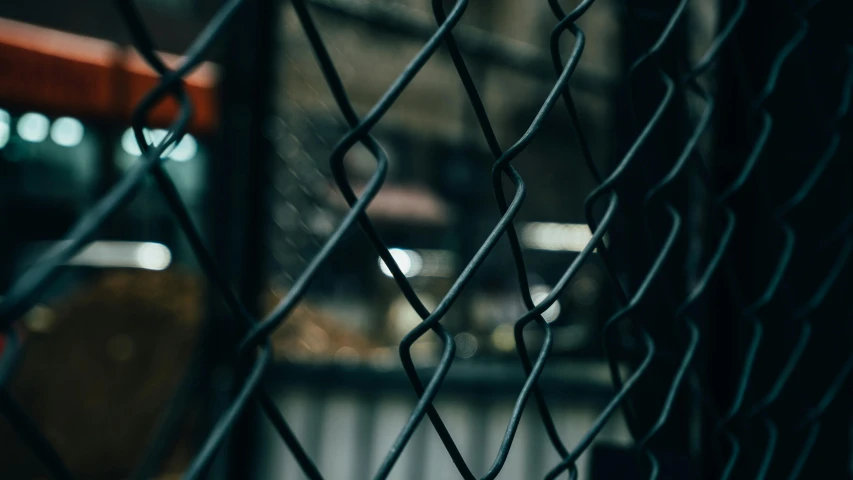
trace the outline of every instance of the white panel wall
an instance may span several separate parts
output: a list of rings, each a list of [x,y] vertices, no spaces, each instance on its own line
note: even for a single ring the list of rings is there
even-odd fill
[[[371,422],[369,470],[371,477],[378,468],[414,408],[415,397],[391,393],[365,397],[344,391],[322,394],[298,388],[279,391],[276,400],[290,425],[327,480],[367,480],[358,476],[364,470],[359,455],[363,435],[358,430]],[[467,463],[477,476],[484,474],[494,460],[507,426],[513,406],[511,398],[492,399],[442,394],[437,403],[437,408]],[[559,462],[559,458],[546,436],[534,404],[529,403],[512,444],[509,456],[498,478],[511,480],[538,478]],[[390,480],[449,480],[459,478],[459,474],[426,416],[392,470]],[[302,480],[306,478],[287,449],[268,424],[262,421],[258,466],[259,479],[278,478],[285,480]],[[597,417],[602,407],[585,403],[552,405],[552,414],[566,447],[571,450],[576,447]],[[630,440],[622,418],[617,413],[598,438],[613,443],[628,444]],[[589,478],[589,452],[580,457],[578,464],[581,479]],[[474,438],[477,420],[485,417],[485,438]],[[368,401],[373,403],[375,413],[370,417],[364,417]],[[478,451],[483,453],[482,458],[474,458]]]

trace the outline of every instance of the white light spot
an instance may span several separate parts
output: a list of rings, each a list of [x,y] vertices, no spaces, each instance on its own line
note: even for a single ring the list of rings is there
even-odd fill
[[[130,155],[134,156],[138,156],[142,153],[137,142],[133,128],[128,128],[123,134],[121,140],[121,145],[124,151]],[[165,138],[168,132],[162,129],[157,129],[151,130],[147,129],[143,129],[143,136],[147,144],[152,145],[157,145]],[[174,143],[166,149],[161,157],[168,157],[175,148]]]
[[[145,130],[145,138],[149,145],[155,146],[161,143],[166,136],[168,132],[162,129],[156,129],[152,130]],[[168,157],[170,153],[174,148],[174,143],[165,150],[161,156],[161,158]]]
[[[138,156],[142,153],[137,143],[136,138],[134,132],[132,128],[128,128],[123,134],[121,140],[121,145],[124,151],[130,155],[134,156]]]
[[[549,286],[539,285],[531,288],[531,298],[534,304],[538,305],[544,301],[549,295],[551,290]],[[557,319],[561,311],[560,301],[556,300],[540,315],[548,322],[552,322]]]
[[[198,149],[197,142],[193,136],[186,133],[168,157],[174,160],[180,162],[188,161],[195,157]]]
[[[79,144],[82,140],[85,130],[83,124],[77,119],[69,117],[60,117],[53,122],[50,131],[50,135],[53,141],[60,146],[69,147],[73,147]]]
[[[395,262],[406,277],[413,277],[420,273],[423,266],[423,259],[416,251],[393,248],[388,250]],[[383,260],[380,258],[378,263],[383,274],[389,277],[393,276],[390,270]]]
[[[7,111],[0,109],[0,149],[6,146],[9,140],[10,134],[10,125],[11,119],[9,114]]]
[[[171,254],[168,248],[164,245],[156,243],[142,243],[136,250],[135,254],[136,260],[140,268],[151,270],[162,270],[169,266],[171,262]]]
[[[19,119],[17,125],[17,133],[25,141],[36,143],[44,141],[47,137],[50,126],[50,122],[48,118],[42,114],[29,112],[22,115]]]
[[[533,222],[523,226],[521,232],[521,241],[524,246],[531,249],[554,251],[570,251],[579,252],[583,250],[592,238],[592,234],[586,224],[572,224]]]

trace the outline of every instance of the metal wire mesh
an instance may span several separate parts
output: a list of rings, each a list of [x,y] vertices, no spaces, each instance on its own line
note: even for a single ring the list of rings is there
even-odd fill
[[[807,15],[822,2],[784,6],[786,17],[797,25],[788,39],[765,54],[771,61],[755,93],[748,93],[749,148],[726,159],[732,167],[729,181],[719,185],[718,166],[705,162],[698,145],[711,135],[719,97],[711,75],[724,49],[739,50],[737,31],[754,6],[740,0],[721,18],[718,32],[698,61],[689,66],[668,56],[685,49],[673,34],[685,25],[690,0],[674,2],[660,16],[625,5],[630,24],[655,32],[626,72],[635,132],[627,149],[610,172],[601,172],[592,158],[568,87],[584,49],[585,35],[576,23],[596,2],[584,0],[568,13],[556,0],[547,1],[556,21],[549,41],[555,81],[525,133],[506,148],[500,144],[453,33],[469,2],[458,0],[448,12],[440,0],[431,2],[437,26],[419,52],[369,111],[361,116],[355,111],[304,0],[291,1],[339,111],[349,127],[328,158],[335,182],[351,208],[295,281],[286,297],[263,318],[251,318],[218,269],[160,159],[164,151],[183,137],[193,109],[181,81],[201,60],[244,1],[228,0],[185,53],[184,63],[170,71],[155,52],[155,44],[131,0],[117,1],[139,53],[160,76],[160,82],[142,100],[133,114],[133,127],[143,156],[58,243],[16,281],[0,304],[0,321],[8,339],[0,366],[0,409],[18,434],[56,478],[72,478],[59,455],[5,389],[21,347],[14,323],[33,305],[71,257],[97,235],[98,228],[123,208],[148,176],[152,177],[186,236],[204,272],[223,299],[242,336],[234,345],[234,363],[247,371],[237,395],[205,439],[185,473],[186,478],[204,477],[229,432],[249,403],[256,402],[310,479],[323,478],[261,383],[271,357],[269,337],[299,303],[323,263],[343,244],[344,235],[358,224],[389,269],[401,293],[423,321],[406,335],[399,346],[401,363],[419,400],[373,478],[386,479],[418,426],[427,416],[463,479],[496,479],[504,465],[527,402],[532,398],[551,445],[562,459],[544,478],[577,477],[576,461],[589,447],[611,417],[622,408],[645,474],[656,479],[662,470],[654,442],[671,423],[677,397],[687,386],[711,421],[702,458],[721,479],[736,476],[765,478],[772,472],[796,479],[818,441],[824,418],[853,370],[853,354],[840,364],[823,366],[835,373],[818,395],[780,413],[771,408],[794,392],[815,324],[828,297],[837,295],[853,245],[850,229],[853,219],[844,202],[836,224],[813,233],[794,223],[792,211],[813,199],[816,187],[842,158],[845,123],[853,87],[853,46],[842,47],[843,72],[834,115],[828,122],[830,134],[809,141],[819,153],[807,160],[808,168],[797,185],[776,202],[767,185],[775,181],[766,153],[777,121],[795,111],[783,103],[769,107],[776,88],[794,61],[807,65],[810,60],[794,53],[812,34]],[[371,132],[437,50],[446,46],[493,158],[491,181],[501,218],[432,312],[422,303],[365,211],[382,186],[390,160]],[[505,236],[510,244],[521,298],[527,310],[514,324],[516,347],[526,377],[498,450],[486,472],[472,472],[433,403],[454,361],[455,338],[441,322],[484,260]],[[513,222],[529,188],[511,163],[533,140],[554,108],[566,108],[589,171],[598,184],[583,204],[592,239],[567,267],[549,295],[537,303],[532,298],[523,252]],[[591,256],[599,255],[612,281],[620,309],[606,321],[601,334],[615,393],[577,445],[566,445],[560,437],[538,384],[553,341],[552,327],[542,317]],[[700,351],[718,357],[704,344],[717,319],[707,312],[710,300],[722,296],[735,304],[735,325],[744,331],[743,342],[733,336],[729,356],[738,360],[731,395],[722,401],[710,380],[708,361],[696,361]],[[702,106],[682,137],[673,133],[677,154],[670,159],[652,158],[664,174],[646,186],[635,177],[643,148],[666,126],[668,111],[697,103]],[[147,113],[170,95],[180,103],[180,112],[162,142],[148,145],[143,134]],[[376,170],[358,197],[344,169],[344,155],[357,144],[363,145],[376,160]],[[420,378],[410,350],[415,341],[432,331],[444,345],[440,361],[430,378]],[[740,229],[767,242],[772,258],[759,266],[739,264],[733,250]],[[708,240],[697,262],[686,247],[696,234],[694,204],[682,193],[687,186],[700,186]],[[642,272],[625,280],[622,256],[613,254],[632,236],[639,238]],[[158,459],[174,432],[165,427],[147,453],[135,476],[145,478],[156,471]],[[524,334],[531,323],[545,335],[539,352],[528,352]],[[789,274],[797,257],[831,258],[815,267]],[[639,213],[639,232],[614,227],[627,212]],[[773,329],[786,335],[788,347],[765,351]],[[688,278],[672,266],[687,261],[702,265]],[[753,373],[759,363],[772,381],[759,387]],[[566,58],[559,47],[566,33],[574,39]],[[648,92],[633,88],[651,78],[657,86]],[[745,278],[760,278],[754,300]],[[759,185],[760,194],[738,199],[750,185]],[[784,442],[792,443],[796,456],[778,454]],[[748,433],[750,424],[763,426],[764,434]],[[510,199],[504,193],[505,180],[515,189]],[[828,209],[835,205],[822,196],[816,201]],[[837,339],[849,355],[849,340]],[[823,336],[820,347],[833,339]]]

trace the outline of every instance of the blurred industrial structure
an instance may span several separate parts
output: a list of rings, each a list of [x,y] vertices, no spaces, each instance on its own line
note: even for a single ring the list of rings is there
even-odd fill
[[[12,390],[81,478],[126,478],[133,472],[169,400],[184,394],[198,401],[190,417],[183,420],[174,452],[162,459],[164,477],[183,471],[195,446],[233,396],[240,371],[232,369],[228,349],[235,333],[209,320],[226,317],[221,300],[211,294],[190,247],[153,185],[149,185],[78,255],[25,321],[30,344]],[[244,9],[228,40],[217,43],[205,63],[185,80],[196,111],[188,134],[167,155],[166,168],[215,256],[253,313],[269,311],[288,291],[348,210],[327,162],[334,145],[348,131],[289,1],[257,0]],[[74,3],[51,0],[0,4],[0,232],[0,293],[71,226],[142,154],[129,126],[133,108],[159,78],[131,47],[117,9],[89,0]],[[402,375],[397,349],[402,337],[421,321],[366,238],[353,232],[314,278],[305,300],[271,339],[276,361],[265,382],[297,435],[328,479],[364,479],[374,471],[418,399]],[[387,181],[367,210],[400,267],[428,308],[433,309],[499,219],[489,178],[493,159],[447,50],[439,50],[373,131],[391,159]],[[599,168],[609,169],[634,138],[624,88],[619,88],[638,48],[625,34],[627,9],[618,0],[599,0],[577,23],[587,33],[584,53],[570,86],[588,144],[581,144],[564,109],[554,109],[534,142],[513,163],[532,188],[515,222],[531,276],[533,301],[541,302],[591,236],[584,214],[584,199],[598,185],[581,159],[587,147]],[[458,359],[435,403],[473,470],[483,472],[498,446],[524,375],[517,359],[512,325],[524,313],[508,243],[499,243],[442,322],[454,332]],[[555,19],[546,2],[473,1],[455,32],[503,148],[522,135],[555,81],[548,47]],[[585,264],[556,302],[542,314],[555,332],[552,356],[539,383],[550,400],[560,434],[572,446],[585,434],[613,392],[599,332],[615,310],[613,286],[597,256]],[[309,4],[357,112],[367,113],[436,28],[429,0],[309,0]],[[220,455],[209,478],[304,478],[291,454],[269,426],[249,414]],[[221,3],[213,0],[139,0],[136,4],[151,26],[158,51],[182,52]],[[628,427],[618,414],[579,462],[580,478],[633,478]],[[455,478],[458,473],[431,426],[423,422],[390,478],[399,479]],[[507,478],[539,478],[558,460],[534,414],[527,413],[503,474]],[[689,1],[688,30],[679,32],[694,56],[700,56],[719,28],[717,1]],[[10,468],[11,478],[39,478],[41,466],[23,448],[0,451],[0,472]],[[377,165],[368,150],[356,145],[345,158],[347,174],[358,195]],[[430,372],[442,351],[438,338],[426,336],[413,346],[417,365]],[[148,137],[158,141],[178,107],[167,102],[150,115]],[[633,244],[613,252],[625,267],[619,274],[639,284]],[[193,392],[173,393],[182,379],[196,371],[213,372],[195,379]],[[675,404],[685,424],[701,421],[681,397]],[[11,432],[0,423],[0,444],[15,445]],[[542,344],[542,334],[531,330],[527,338],[533,351]],[[671,460],[673,471],[688,471],[676,454]],[[715,147],[704,138],[697,150],[706,155]],[[80,352],[72,363],[56,350]],[[687,264],[684,276],[697,276],[698,266]],[[701,439],[693,438],[682,450],[695,450]]]
[[[140,153],[128,127],[131,108],[156,78],[129,46],[116,10],[78,4],[71,12],[58,4],[19,2],[0,8],[0,66],[13,74],[0,79],[0,103],[6,135],[2,140],[3,208],[4,254],[3,287],[77,217]],[[392,159],[389,181],[368,211],[397,252],[424,298],[439,298],[497,217],[486,181],[491,158],[447,55],[431,61],[376,132]],[[267,92],[268,112],[262,119],[268,176],[246,188],[262,190],[262,254],[255,268],[267,278],[255,302],[266,307],[282,296],[344,212],[345,203],[334,188],[325,158],[346,127],[330,108],[332,101],[288,3],[274,5],[273,36],[263,50],[273,64]],[[393,347],[418,318],[393,287],[387,270],[362,241],[354,238],[349,251],[338,255],[314,285],[308,301],[276,336],[276,351],[286,373],[313,364],[381,371],[398,368]],[[42,310],[51,327],[34,330],[46,348],[76,331],[64,325],[81,315],[107,319],[105,301],[121,304],[128,293],[159,303],[147,286],[169,282],[176,271],[194,278],[198,273],[185,241],[170,221],[168,211],[153,191],[143,192],[94,244],[81,254]],[[474,23],[462,25],[459,36],[498,131],[506,140],[518,136],[550,85],[550,59],[539,46],[546,42],[550,12],[506,3],[472,6]],[[319,1],[314,2],[320,24],[329,27],[328,41],[357,109],[367,110],[434,28],[428,2]],[[589,234],[578,208],[593,182],[579,162],[553,160],[580,154],[566,147],[568,117],[561,110],[519,163],[522,173],[543,188],[529,198],[518,223],[544,295],[564,264],[587,242]],[[225,231],[208,223],[234,222],[204,203],[225,187],[217,185],[218,162],[232,162],[212,136],[223,127],[223,112],[236,112],[243,100],[229,96],[228,69],[235,69],[225,45],[218,45],[209,62],[187,80],[196,108],[191,132],[173,152],[168,167],[198,223],[213,236]],[[463,307],[446,320],[459,332],[460,356],[473,360],[514,355],[511,324],[524,307],[514,294],[506,252],[489,260],[466,293]],[[593,155],[604,165],[612,151],[613,86],[622,67],[619,57],[604,53],[619,50],[616,6],[606,1],[582,21],[591,37],[574,85],[579,113],[587,125]],[[603,272],[589,264],[564,298],[547,313],[556,326],[571,314],[575,321],[557,330],[556,350],[601,370],[592,335],[604,315],[599,300],[605,294]],[[105,345],[82,333],[77,341],[94,351],[124,348],[112,362],[143,361],[151,370],[146,382],[122,387],[124,395],[149,385],[169,386],[145,352],[163,349],[156,336],[184,324],[188,342],[201,316],[180,314],[162,323],[110,329]],[[162,51],[182,51],[217,3],[208,1],[138,1]],[[140,433],[125,433],[126,449],[104,473],[94,464],[83,467],[88,476],[106,478],[132,465],[152,420],[139,417]],[[372,158],[358,148],[346,159],[347,171],[356,184],[373,172]],[[593,392],[606,386],[606,377],[581,370],[554,382],[584,386]],[[203,308],[203,289],[166,289],[183,308]],[[18,391],[26,400],[45,397],[50,379],[24,374],[29,383]],[[34,413],[45,421],[72,408],[69,396]],[[415,354],[427,365],[437,354],[435,341],[421,341]],[[163,106],[149,119],[152,126],[164,125],[174,110]],[[28,369],[50,360],[38,347],[27,356]],[[157,412],[169,396],[149,397],[148,411]],[[86,298],[91,313],[70,309],[76,298]],[[563,182],[547,187],[553,178],[574,178],[576,184],[568,190]],[[85,456],[102,449],[94,444],[77,443]],[[186,355],[170,368],[170,377],[186,367]],[[386,435],[378,435],[373,451],[382,452]],[[332,440],[317,440],[316,448],[328,451]],[[79,386],[77,396],[86,403],[87,387]],[[67,432],[58,424],[59,449]],[[501,368],[518,375],[511,364]],[[499,411],[505,400],[493,399]],[[495,390],[511,394],[509,386]],[[506,374],[493,373],[496,382]]]

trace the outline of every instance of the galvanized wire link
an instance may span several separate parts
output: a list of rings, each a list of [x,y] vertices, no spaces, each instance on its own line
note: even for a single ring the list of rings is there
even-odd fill
[[[283,300],[262,318],[252,318],[219,269],[163,164],[162,154],[184,136],[194,108],[181,80],[197,66],[245,0],[228,0],[184,53],[184,61],[175,69],[168,68],[156,52],[155,42],[131,0],[116,0],[139,55],[159,74],[159,81],[135,108],[131,124],[142,154],[138,163],[77,221],[65,237],[19,277],[0,302],[0,328],[7,338],[0,362],[0,412],[55,478],[72,478],[59,455],[6,389],[22,346],[16,322],[39,300],[66,262],[97,234],[98,229],[129,202],[149,174],[153,179],[207,277],[228,308],[230,328],[241,335],[233,343],[233,362],[245,375],[236,394],[199,447],[185,473],[185,478],[203,478],[234,424],[252,402],[258,406],[309,479],[324,478],[261,383],[272,354],[268,338],[295,310],[319,270],[357,224],[387,267],[404,298],[423,320],[400,341],[401,365],[419,399],[372,478],[386,479],[426,416],[463,479],[497,479],[506,462],[527,403],[532,397],[549,441],[561,460],[549,468],[545,478],[578,477],[577,460],[587,452],[620,408],[635,443],[639,469],[654,480],[663,469],[657,440],[673,419],[674,403],[686,380],[713,427],[706,451],[727,452],[702,458],[725,478],[738,475],[763,479],[775,468],[794,479],[803,471],[820,435],[824,417],[852,374],[853,354],[843,364],[826,366],[835,375],[813,403],[792,414],[797,421],[782,421],[770,410],[782,398],[809,345],[821,309],[847,270],[853,247],[853,213],[819,235],[817,243],[806,243],[791,213],[809,200],[843,145],[853,83],[853,47],[847,48],[845,73],[830,134],[801,183],[780,202],[765,187],[775,181],[762,167],[777,119],[790,115],[784,106],[769,106],[789,62],[804,61],[795,54],[810,37],[809,12],[822,2],[785,7],[798,26],[785,42],[767,54],[772,60],[758,92],[748,92],[753,140],[730,184],[717,185],[714,165],[703,160],[699,143],[712,133],[719,100],[713,85],[722,52],[739,50],[738,33],[751,6],[748,0],[737,1],[696,63],[672,62],[672,53],[687,54],[677,32],[685,27],[691,0],[679,0],[653,16],[627,1],[623,12],[630,26],[656,32],[641,53],[630,60],[624,88],[637,129],[609,174],[600,171],[594,160],[569,87],[585,48],[586,34],[576,23],[595,5],[595,0],[582,0],[568,13],[556,0],[542,2],[556,17],[549,43],[555,78],[525,133],[503,149],[453,33],[470,0],[457,0],[447,12],[442,0],[431,0],[436,29],[401,73],[364,116],[356,113],[305,0],[290,1],[337,107],[349,129],[337,142],[328,159],[333,178],[350,209],[295,281]],[[444,46],[447,50],[493,159],[490,179],[500,218],[432,312],[423,304],[365,210],[380,190],[390,165],[388,155],[371,133],[427,63]],[[516,349],[526,377],[493,460],[485,472],[472,471],[433,403],[451,369],[456,349],[453,334],[442,322],[476,272],[506,235],[525,312],[514,323]],[[597,185],[582,204],[592,238],[568,265],[546,298],[534,303],[524,253],[513,223],[529,188],[511,162],[530,145],[561,100],[583,158],[562,158],[557,161],[583,162]],[[592,257],[600,259],[615,292],[614,312],[599,332],[615,392],[576,445],[567,445],[559,434],[539,382],[554,340],[553,327],[542,317]],[[702,308],[720,291],[737,306],[737,321],[748,327],[748,335],[734,342],[743,353],[724,412],[718,412],[699,352],[708,345],[703,333],[715,327]],[[782,242],[771,263],[754,272],[762,281],[756,299],[744,299],[743,274],[732,253],[737,232],[751,226],[744,221],[744,203],[761,211],[770,225],[758,233]],[[188,408],[189,391],[196,377],[210,373],[192,366],[132,478],[147,478],[156,473],[177,432],[176,426]],[[689,281],[678,271],[691,234],[692,207],[677,191],[698,183],[704,191],[708,229],[705,259]],[[675,157],[655,151],[654,139],[667,127],[667,115],[697,100],[703,106],[690,120],[683,139],[673,134]],[[161,142],[148,145],[143,133],[149,112],[169,96],[178,102],[179,112]],[[356,194],[344,166],[345,155],[359,143],[372,155],[377,165],[360,196]],[[415,342],[432,331],[443,344],[440,361],[429,379],[421,379],[410,349]],[[788,275],[799,247],[814,255],[834,252],[834,263],[805,282]],[[643,243],[642,271],[627,275],[616,252],[628,242]],[[761,353],[769,329],[784,329],[796,339],[785,355]],[[615,227],[638,191],[640,185],[642,225],[640,231],[622,232]],[[756,392],[752,376],[759,359],[779,368],[769,390]],[[663,174],[646,185],[631,177],[639,162],[657,162]],[[530,323],[543,332],[538,352],[529,352],[524,335]],[[796,459],[779,459],[778,446],[792,440],[800,443]],[[652,381],[666,385],[664,395],[647,395],[640,386]],[[745,202],[737,199],[751,182],[759,185],[760,195]],[[744,441],[744,424],[754,427],[764,441]],[[571,50],[564,60],[560,46],[566,32],[572,37]],[[792,299],[780,292],[809,285],[806,293]],[[653,109],[641,113],[639,99],[652,97],[656,103]],[[505,196],[504,179],[515,189],[510,200]],[[651,91],[644,82],[650,78],[659,89]],[[780,305],[786,318],[777,318]]]

